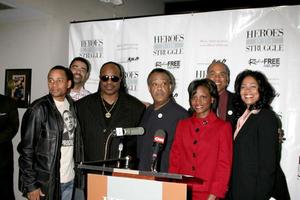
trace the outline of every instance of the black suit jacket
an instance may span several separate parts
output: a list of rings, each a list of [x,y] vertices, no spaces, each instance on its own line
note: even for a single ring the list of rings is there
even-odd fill
[[[231,91],[226,90],[228,94],[227,109],[226,116],[226,120],[230,122],[232,126],[232,130],[234,131],[236,126],[237,119],[236,118],[236,114],[233,103],[234,99],[234,93],[230,92]]]
[[[119,127],[123,128],[134,127],[138,126],[139,123],[145,108],[144,104],[134,97],[126,93],[120,93],[118,101],[115,106],[114,111],[112,114],[110,123],[106,124],[104,113],[103,113],[101,97],[99,91],[83,98],[76,102],[78,110],[78,116],[79,120],[82,130],[84,149],[85,161],[91,161],[102,160],[104,159],[105,145],[108,136],[114,128]],[[122,157],[129,155],[134,158],[136,155],[136,136],[129,136],[122,138],[124,146],[122,153]],[[121,138],[117,137],[113,137],[108,147],[108,154],[107,159],[114,159],[118,158],[118,148]]]
[[[233,167],[230,194],[230,199],[237,200],[267,200],[273,195],[275,186],[276,184],[283,185],[285,183],[277,183],[277,173],[282,172],[279,163],[279,158],[278,153],[279,149],[278,134],[277,135],[278,127],[278,121],[274,112],[267,109],[263,109],[257,114],[251,114],[240,130],[234,141],[234,150]]]

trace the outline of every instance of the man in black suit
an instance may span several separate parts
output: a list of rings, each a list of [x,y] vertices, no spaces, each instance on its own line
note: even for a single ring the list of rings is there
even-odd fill
[[[138,149],[137,149],[139,160],[140,158],[139,166],[139,170],[148,171],[152,170],[156,170],[160,172],[168,172],[169,166],[169,156],[171,147],[173,142],[177,124],[179,120],[183,119],[188,117],[188,113],[183,107],[176,103],[175,99],[173,97],[173,93],[175,88],[176,82],[174,76],[167,70],[160,68],[154,68],[149,74],[147,80],[148,88],[153,100],[153,104],[148,106],[144,114],[140,125],[145,129],[145,134],[138,137]],[[166,134],[164,144],[159,154],[156,159],[156,163],[153,159],[153,142],[155,134],[159,130],[163,130]]]
[[[0,166],[0,189],[1,199],[5,199],[14,200],[15,198],[13,188],[13,159],[13,148],[12,139],[16,134],[18,130],[19,126],[19,122],[18,111],[16,106],[14,100],[6,96],[0,95],[0,161],[1,159]]]
[[[228,67],[225,63],[225,60],[219,61],[221,60],[213,60],[211,64],[208,66],[207,71],[207,78],[212,79],[210,80],[214,81],[217,86],[218,91],[219,95],[219,102],[217,112],[218,117],[224,120],[230,121],[234,131],[234,128],[236,124],[236,120],[235,113],[232,101],[233,101],[234,94],[231,92],[227,90],[230,80],[230,71]]]
[[[136,155],[136,136],[112,137],[108,146],[108,148],[105,148],[109,136],[115,128],[119,127],[123,128],[134,127],[138,126],[145,108],[144,104],[136,98],[127,93],[127,89],[125,83],[125,74],[121,65],[114,62],[107,62],[101,66],[99,78],[100,78],[98,91],[77,101],[78,115],[80,124],[82,129],[83,135],[85,161],[94,161],[108,159],[118,159],[120,150],[120,143],[122,143],[123,148],[121,156],[122,157],[129,155],[134,158]],[[113,163],[110,167],[115,167],[117,163]]]

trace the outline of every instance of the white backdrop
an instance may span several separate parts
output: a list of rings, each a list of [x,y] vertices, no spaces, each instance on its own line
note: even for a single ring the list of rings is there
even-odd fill
[[[274,110],[282,116],[282,121],[286,139],[283,145],[281,164],[287,178],[291,199],[300,199],[300,170],[300,135],[297,130],[297,122],[300,122],[300,107],[298,102],[300,98],[300,62],[299,58],[300,42],[300,6],[287,6],[258,9],[250,9],[161,16],[114,20],[109,20],[74,23],[70,24],[69,47],[69,58],[70,62],[75,56],[81,56],[89,59],[92,65],[91,75],[85,87],[94,93],[97,89],[99,78],[99,69],[104,62],[113,61],[120,63],[124,66],[126,73],[126,78],[130,93],[143,101],[153,102],[147,88],[146,79],[149,72],[156,67],[161,67],[167,69],[173,73],[176,79],[175,100],[188,109],[188,99],[187,86],[193,79],[205,77],[207,65],[214,59],[226,59],[226,63],[231,69],[231,82],[228,89],[232,90],[234,81],[237,74],[245,69],[259,70],[265,73],[277,91],[277,96],[273,103]]]

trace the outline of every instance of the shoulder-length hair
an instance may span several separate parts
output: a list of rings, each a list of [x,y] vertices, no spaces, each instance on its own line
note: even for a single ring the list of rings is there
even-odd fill
[[[266,76],[261,72],[260,71],[244,70],[239,74],[237,75],[234,88],[235,88],[235,96],[236,94],[235,102],[236,112],[237,110],[239,116],[243,113],[246,108],[246,104],[242,101],[240,93],[242,82],[245,78],[249,76],[253,78],[257,81],[258,85],[259,99],[255,104],[251,105],[249,109],[252,110],[254,109],[271,108],[270,104],[271,104],[276,94],[274,89],[270,83],[269,82]]]
[[[194,109],[192,108],[191,101],[192,97],[194,96],[196,92],[198,87],[201,86],[202,86],[208,89],[210,96],[215,99],[214,100],[211,106],[211,110],[214,112],[216,112],[218,104],[219,98],[219,96],[216,84],[211,80],[206,78],[204,79],[197,79],[191,82],[188,87],[189,98],[190,108],[189,110],[190,112],[194,112]]]

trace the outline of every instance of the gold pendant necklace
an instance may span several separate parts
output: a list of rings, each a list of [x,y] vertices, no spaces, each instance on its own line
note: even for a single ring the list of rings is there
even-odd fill
[[[110,113],[114,107],[118,99],[113,103],[112,107],[108,110],[105,105],[105,103],[102,97],[101,96],[102,103],[105,110],[106,111],[105,116],[106,118],[110,118],[111,117],[111,113]]]

